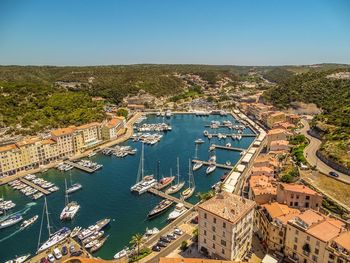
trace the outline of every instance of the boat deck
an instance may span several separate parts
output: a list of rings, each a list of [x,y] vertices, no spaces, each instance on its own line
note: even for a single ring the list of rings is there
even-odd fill
[[[67,161],[63,162],[74,167],[78,169],[82,170],[86,172],[91,173],[95,172],[95,170],[84,166],[78,164],[70,161]]]
[[[241,148],[237,147],[230,147],[222,145],[219,145],[214,144],[210,145],[213,146],[215,148],[229,150],[234,151],[238,151],[242,152],[246,150],[246,149]]]
[[[186,208],[191,208],[195,206],[189,202],[183,201],[173,196],[166,194],[163,192],[154,188],[151,188],[147,191],[155,195],[157,195],[163,198],[173,201],[177,203],[183,203]]]
[[[26,178],[19,178],[20,181],[25,184],[37,190],[46,195],[49,195],[51,192],[37,185],[30,181],[25,179]]]
[[[226,169],[231,170],[235,167],[231,165],[229,165],[216,163],[206,162],[208,161],[194,160],[196,159],[192,160],[193,163],[197,163],[201,162],[205,165],[210,166],[208,165],[214,164],[216,167]]]

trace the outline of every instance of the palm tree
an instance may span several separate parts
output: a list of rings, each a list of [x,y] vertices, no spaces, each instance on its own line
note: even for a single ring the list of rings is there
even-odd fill
[[[144,242],[142,234],[138,233],[133,236],[132,237],[131,242],[130,240],[130,244],[137,246],[137,255],[139,255],[139,251],[140,247],[143,243]]]

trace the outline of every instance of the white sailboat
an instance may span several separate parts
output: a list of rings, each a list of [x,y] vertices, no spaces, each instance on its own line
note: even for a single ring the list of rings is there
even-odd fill
[[[195,171],[199,169],[203,166],[203,162],[202,162],[198,160],[193,166],[193,171]],[[195,152],[195,157],[194,157],[197,161],[198,157],[198,146],[196,143]]]
[[[69,194],[77,191],[81,189],[82,187],[82,185],[78,183],[76,183],[72,184],[71,176],[71,172],[70,174],[70,187],[66,189],[66,193]]]
[[[37,254],[53,246],[62,241],[70,235],[70,229],[66,227],[64,227],[52,234],[51,232],[51,228],[49,218],[47,203],[46,196],[45,198],[43,211],[39,235],[38,246]],[[41,239],[41,235],[44,218],[44,217],[45,212],[46,213],[47,221],[47,227],[49,234],[49,239],[40,246]]]
[[[80,205],[77,202],[73,201],[69,202],[67,190],[67,183],[65,178],[65,190],[66,188],[65,195],[65,206],[60,215],[60,219],[63,220],[69,220],[73,219],[79,210],[80,209]]]
[[[194,178],[192,172],[191,166],[191,162],[189,159],[189,173],[188,188],[184,190],[181,194],[181,197],[185,200],[192,196],[195,190],[195,185]]]
[[[157,184],[157,180],[156,179],[155,180],[153,175],[144,175],[144,143],[142,143],[142,148],[140,162],[139,169],[138,173],[137,180],[136,184],[131,187],[130,190],[130,191],[137,192],[140,194],[142,194],[146,192],[147,190],[151,188]]]
[[[177,184],[174,185],[168,188],[165,192],[167,194],[173,194],[181,190],[185,184],[185,181],[182,181],[180,182],[179,164],[179,158],[177,158]]]

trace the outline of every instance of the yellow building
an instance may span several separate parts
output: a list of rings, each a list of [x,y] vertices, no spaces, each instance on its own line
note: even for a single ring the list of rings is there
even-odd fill
[[[64,128],[58,129],[51,131],[51,138],[57,143],[59,155],[62,158],[72,156],[74,152],[73,139],[74,127],[67,127],[69,128]]]
[[[96,122],[95,122],[83,125],[74,128],[74,132],[73,137],[79,137],[76,139],[73,138],[74,143],[76,143],[76,148],[75,149],[76,153],[82,152],[99,144],[102,142],[101,129],[101,124]]]
[[[14,144],[9,144],[11,145],[1,146],[0,149],[0,177],[14,174],[19,171],[24,169],[22,158],[22,154],[19,148]]]
[[[278,112],[267,113],[265,117],[264,118],[265,123],[267,127],[271,129],[276,123],[281,122],[285,122],[286,120],[286,114],[283,112],[278,111]]]
[[[112,140],[117,138],[118,136],[118,131],[124,128],[125,126],[125,118],[123,117],[118,117],[110,120],[104,125],[103,125],[101,130],[102,132],[102,138],[105,140]]]
[[[223,192],[203,203],[198,206],[199,219],[198,228],[198,249],[202,252],[207,254],[215,259],[239,260],[251,246],[253,229],[253,222],[255,202],[227,192]]]

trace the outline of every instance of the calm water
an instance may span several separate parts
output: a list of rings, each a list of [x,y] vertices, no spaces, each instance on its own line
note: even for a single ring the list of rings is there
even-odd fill
[[[127,245],[132,235],[136,233],[144,233],[145,229],[155,227],[161,228],[165,225],[167,216],[172,209],[152,220],[147,219],[148,212],[159,202],[160,198],[147,193],[140,196],[129,192],[129,187],[135,183],[139,164],[141,143],[129,141],[123,144],[138,148],[137,154],[133,156],[128,156],[123,159],[100,154],[93,157],[94,161],[103,164],[102,170],[89,174],[76,169],[63,173],[53,169],[37,175],[60,186],[60,191],[53,193],[47,197],[51,223],[55,231],[64,225],[71,227],[78,226],[86,227],[105,217],[112,218],[112,222],[105,232],[110,235],[108,240],[95,256],[111,259],[113,255]],[[188,177],[188,159],[194,156],[195,152],[194,139],[203,138],[204,124],[209,124],[211,120],[234,120],[231,116],[223,117],[219,116],[199,117],[191,115],[177,115],[165,120],[173,126],[172,132],[165,133],[159,144],[151,146],[145,145],[145,174],[156,173],[157,160],[160,160],[160,175],[168,175],[171,167],[174,175],[176,171],[176,158],[180,157],[180,173],[185,181]],[[19,225],[0,230],[0,263],[17,255],[28,253],[34,254],[37,248],[41,218],[28,229],[23,231],[19,231]],[[8,186],[0,186],[0,193],[6,199],[12,199],[17,205],[14,211],[21,211],[25,220],[37,214],[41,216],[44,200],[40,199],[34,202],[20,193],[13,190]],[[70,180],[70,173],[73,183],[78,182],[83,185],[83,189],[70,195],[70,199],[78,202],[82,206],[79,212],[72,222],[62,223],[59,219],[59,215],[64,205],[64,179]],[[204,166],[199,170],[194,172],[194,176],[197,192],[208,191],[213,184],[217,182],[226,170],[216,169],[211,175],[206,175]],[[208,160],[209,156],[208,150],[210,143],[224,144],[230,142],[234,147],[248,148],[254,138],[243,138],[239,141],[211,139],[211,143],[207,138],[198,148],[198,158],[204,160]],[[228,159],[234,164],[239,160],[240,156],[238,152],[222,150],[216,150],[217,163],[225,163]],[[163,121],[161,117],[151,116],[145,122],[154,123]],[[43,228],[42,239],[46,240],[48,234],[46,228]],[[188,201],[195,203],[199,200],[193,195]],[[251,129],[246,129],[243,133],[252,133]],[[229,129],[219,129],[223,132]]]

